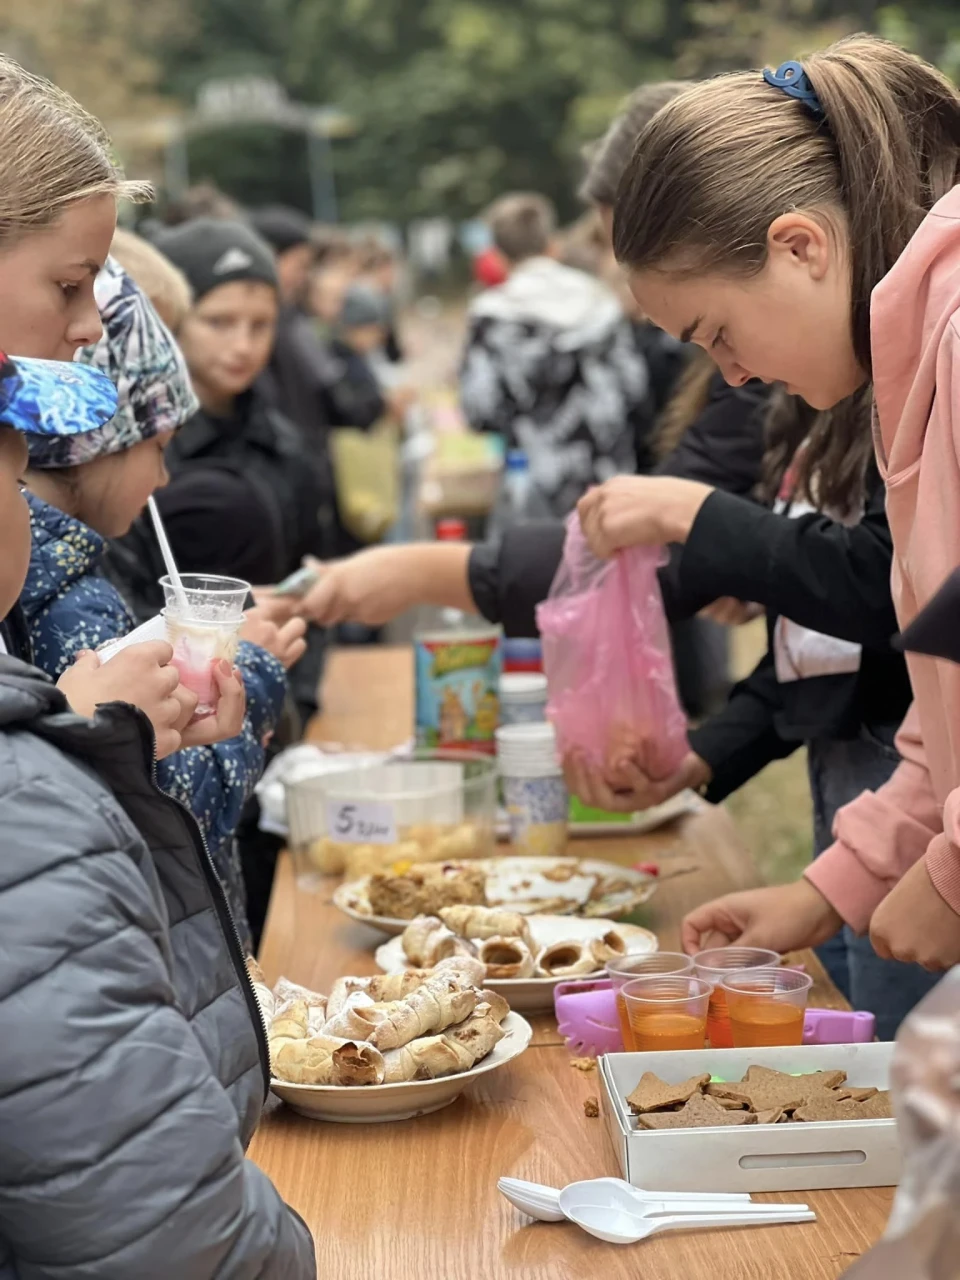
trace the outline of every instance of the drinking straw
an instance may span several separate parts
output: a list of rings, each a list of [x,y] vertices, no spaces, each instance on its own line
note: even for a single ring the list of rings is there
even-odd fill
[[[152,494],[147,501],[157,539],[168,575],[176,597],[181,616],[185,619],[191,616],[187,599],[166,533],[159,510]]]

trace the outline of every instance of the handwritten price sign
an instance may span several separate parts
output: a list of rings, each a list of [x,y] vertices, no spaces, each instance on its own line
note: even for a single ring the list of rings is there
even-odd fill
[[[345,843],[387,845],[397,843],[396,822],[392,805],[372,802],[330,802],[327,806],[327,832],[332,839]]]

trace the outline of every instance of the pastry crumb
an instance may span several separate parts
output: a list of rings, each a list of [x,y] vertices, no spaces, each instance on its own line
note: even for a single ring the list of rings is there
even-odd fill
[[[585,1099],[583,1106],[585,1118],[598,1118],[600,1113],[598,1098],[591,1096]]]
[[[575,1057],[570,1060],[570,1066],[573,1068],[583,1072],[588,1072],[594,1070],[596,1066],[596,1059],[591,1057]]]

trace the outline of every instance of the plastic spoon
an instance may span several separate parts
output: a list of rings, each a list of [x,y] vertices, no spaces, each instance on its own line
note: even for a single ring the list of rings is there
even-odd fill
[[[719,1203],[724,1206],[739,1207],[753,1203],[748,1193],[718,1193],[650,1192],[634,1187],[622,1179],[601,1178],[572,1184],[567,1188],[615,1187],[634,1198],[638,1204],[654,1202],[666,1205],[679,1212],[686,1206],[702,1210],[705,1205],[713,1206]],[[562,1221],[565,1215],[560,1207],[561,1190],[544,1185],[503,1176],[498,1183],[498,1188],[511,1203],[522,1212],[541,1221],[556,1222]]]
[[[588,1233],[607,1242],[619,1244],[637,1243],[661,1231],[750,1226],[767,1226],[788,1223],[814,1222],[817,1216],[811,1211],[790,1212],[783,1206],[770,1206],[778,1212],[767,1214],[748,1213],[740,1211],[718,1214],[679,1214],[673,1216],[642,1218],[623,1210],[611,1211],[600,1206],[573,1203],[566,1208],[566,1216]]]

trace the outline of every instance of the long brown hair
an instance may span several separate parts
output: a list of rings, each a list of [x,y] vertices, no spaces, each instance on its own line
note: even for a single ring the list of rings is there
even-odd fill
[[[765,421],[765,448],[758,491],[762,501],[772,506],[788,468],[796,461],[795,473],[792,478],[792,496],[809,502],[818,509],[840,518],[857,518],[863,506],[868,471],[874,456],[871,431],[872,393],[868,385],[827,411],[818,411],[778,386],[771,395]]]
[[[43,228],[56,221],[67,205],[92,196],[109,195],[139,200],[151,198],[150,184],[126,182],[111,155],[109,138],[100,123],[67,94],[44,79],[29,74],[13,60],[0,53],[0,248],[22,235]]]
[[[641,133],[618,190],[614,223],[614,250],[619,261],[631,269],[658,267],[687,272],[757,273],[767,260],[767,229],[779,215],[800,209],[820,218],[833,232],[846,233],[851,255],[852,304],[851,327],[854,350],[863,369],[870,370],[869,308],[871,291],[897,259],[926,213],[956,182],[960,152],[960,96],[950,81],[932,66],[881,38],[858,34],[805,58],[803,65],[825,114],[821,119],[803,103],[768,85],[758,72],[730,73],[694,86],[663,107]]]
[[[586,170],[578,194],[585,203],[613,207],[619,183],[632,154],[638,135],[660,109],[690,86],[693,81],[661,81],[640,86],[627,99],[622,109],[614,118],[603,137],[584,148],[583,155],[586,162]]]

